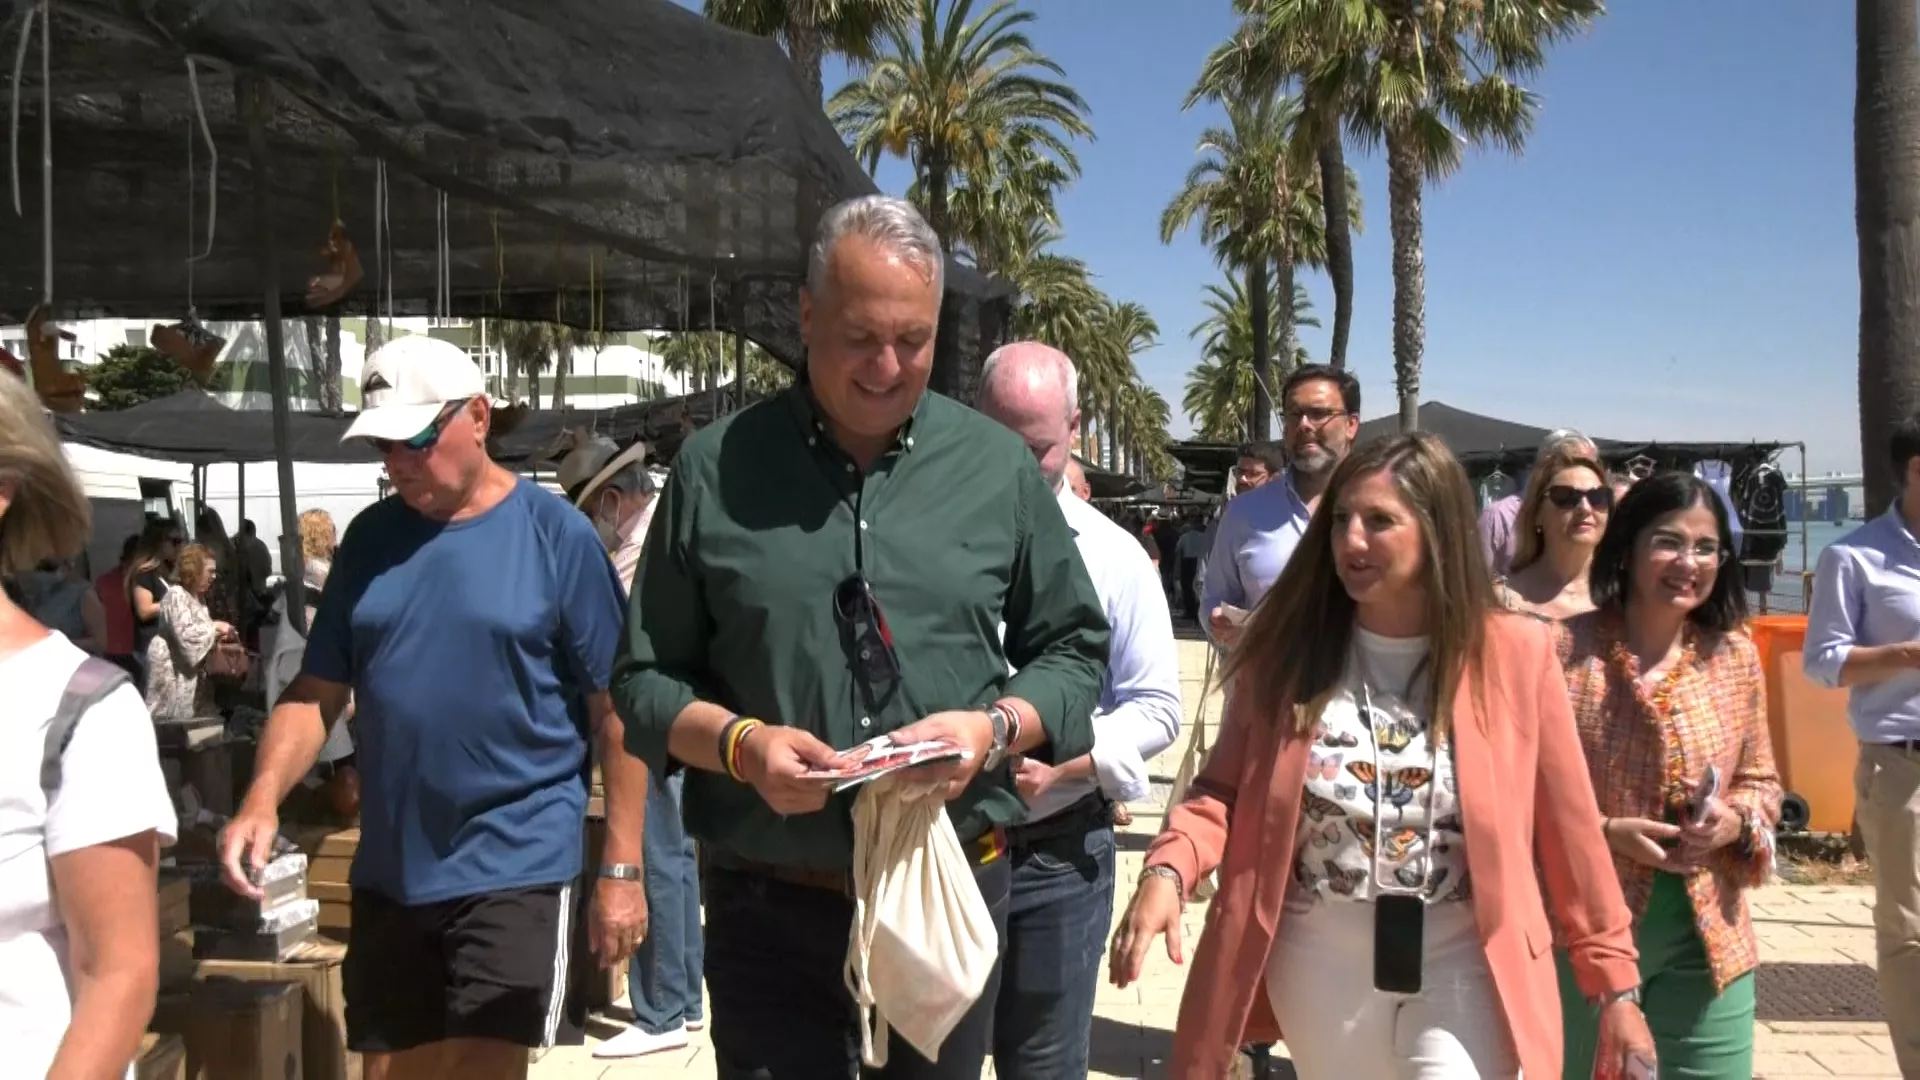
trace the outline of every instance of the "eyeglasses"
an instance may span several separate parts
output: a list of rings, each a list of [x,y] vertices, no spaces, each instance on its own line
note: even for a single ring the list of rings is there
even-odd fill
[[[1550,485],[1546,491],[1546,497],[1552,505],[1562,510],[1573,510],[1584,501],[1589,508],[1596,513],[1610,511],[1614,502],[1613,491],[1608,487],[1580,489],[1567,485]]]
[[[1346,410],[1326,407],[1309,407],[1297,409],[1290,409],[1283,412],[1283,423],[1289,426],[1305,426],[1317,428],[1324,425],[1334,419],[1347,415]]]
[[[901,679],[899,662],[889,627],[869,584],[862,574],[855,573],[836,587],[833,597],[834,613],[851,668],[870,712],[877,712],[885,708],[899,688]]]
[[[380,455],[390,454],[396,449],[404,449],[416,453],[424,453],[435,446],[454,417],[472,398],[448,403],[425,429],[406,440],[395,440],[372,438],[368,440]]]
[[[1675,534],[1662,532],[1653,534],[1648,541],[1648,550],[1651,555],[1664,561],[1674,561],[1689,559],[1698,564],[1714,567],[1724,564],[1728,556],[1728,551],[1715,541],[1705,541],[1689,546],[1685,538]]]

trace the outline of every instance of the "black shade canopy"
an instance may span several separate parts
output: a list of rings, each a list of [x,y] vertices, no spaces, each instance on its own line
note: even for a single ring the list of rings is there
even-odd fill
[[[271,202],[284,310],[300,314],[308,278],[325,268],[316,252],[337,216],[357,247],[367,277],[343,304],[349,314],[389,309],[394,316],[493,315],[609,329],[737,329],[789,364],[801,359],[797,309],[807,247],[822,210],[875,188],[771,40],[735,33],[665,0],[58,0],[52,20],[54,291],[60,317],[179,317],[188,309],[187,254],[206,246],[209,207],[216,221],[209,254],[193,265],[192,301],[204,318],[258,318],[263,292],[255,253],[245,119],[237,104],[236,76],[270,79]],[[36,26],[25,66],[18,135],[24,218],[0,213],[0,310],[19,321],[42,293],[39,32]],[[1008,290],[949,260],[944,345],[984,353],[999,332]],[[11,46],[37,0],[0,0]],[[212,186],[202,120],[218,153],[217,184]]]

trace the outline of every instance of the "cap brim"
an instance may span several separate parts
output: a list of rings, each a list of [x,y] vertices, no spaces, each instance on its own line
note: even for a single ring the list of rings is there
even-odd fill
[[[576,507],[583,508],[589,499],[606,483],[623,468],[636,461],[643,461],[648,450],[647,442],[637,441],[612,459],[581,489],[575,500]]]
[[[361,412],[342,437],[342,442],[357,439],[378,439],[394,441],[405,441],[419,434],[436,421],[446,404],[422,404],[390,405]]]

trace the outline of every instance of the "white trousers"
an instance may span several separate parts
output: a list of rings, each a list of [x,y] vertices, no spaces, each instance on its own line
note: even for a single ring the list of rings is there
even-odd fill
[[[1519,1074],[1517,1058],[1469,902],[1451,902],[1427,907],[1421,992],[1410,995],[1380,992],[1373,985],[1374,905],[1329,897],[1304,910],[1289,905],[1269,962],[1267,989],[1292,1060],[1302,1080],[1516,1080]]]

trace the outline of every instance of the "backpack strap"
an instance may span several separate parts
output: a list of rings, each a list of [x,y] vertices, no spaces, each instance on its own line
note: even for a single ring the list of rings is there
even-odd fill
[[[40,778],[42,790],[50,808],[60,788],[63,778],[62,765],[64,753],[71,741],[78,723],[86,712],[122,686],[132,685],[127,673],[115,664],[97,657],[85,657],[68,682],[46,732]]]

